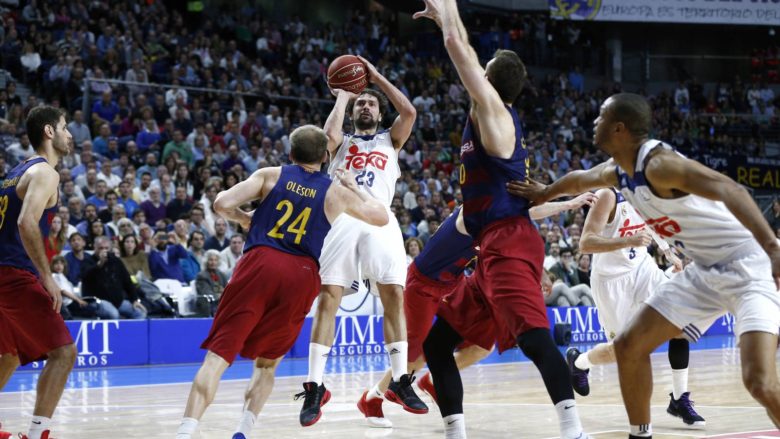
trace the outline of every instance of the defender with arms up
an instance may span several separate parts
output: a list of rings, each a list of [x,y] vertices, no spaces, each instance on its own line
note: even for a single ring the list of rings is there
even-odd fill
[[[324,132],[315,126],[308,125],[297,128],[291,135],[291,157],[293,165],[259,169],[246,180],[219,194],[214,203],[215,211],[225,218],[241,224],[250,230],[244,252],[223,294],[210,332],[202,347],[209,351],[194,381],[177,439],[189,439],[195,430],[199,420],[215,396],[220,377],[238,354],[255,361],[255,369],[247,390],[243,414],[233,438],[242,439],[248,437],[258,414],[267,400],[273,387],[275,370],[284,355],[294,344],[305,318],[320,288],[319,258],[325,237],[334,221],[343,213],[378,227],[386,225],[389,219],[385,207],[358,189],[351,175],[339,173],[341,184],[335,184],[319,170],[325,158],[327,138]],[[254,200],[262,200],[255,212],[245,212],[239,207]],[[327,402],[330,394],[326,394],[321,403]]]
[[[501,352],[518,344],[538,368],[558,414],[560,435],[565,439],[586,438],[579,420],[566,364],[551,336],[541,286],[544,246],[538,232],[528,217],[529,203],[525,198],[509,196],[505,187],[508,181],[526,179],[529,159],[518,114],[511,106],[520,94],[527,73],[524,65],[515,52],[499,50],[485,68],[480,65],[476,54],[468,42],[468,35],[459,16],[455,0],[425,0],[426,9],[415,14],[415,18],[425,17],[434,21],[442,30],[446,49],[472,101],[469,117],[465,125],[461,153],[460,181],[464,199],[463,216],[466,229],[481,247],[475,274],[459,282],[454,292],[439,309],[437,320],[424,343],[424,352],[432,374],[447,438],[462,438],[466,436],[462,402],[463,396],[462,382],[452,351],[463,339],[488,349],[497,341]]]

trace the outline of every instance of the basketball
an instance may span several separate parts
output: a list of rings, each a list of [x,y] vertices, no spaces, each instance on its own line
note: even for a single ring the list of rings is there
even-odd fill
[[[328,84],[331,89],[340,89],[355,93],[359,93],[365,89],[367,85],[367,71],[365,66],[359,58],[353,55],[342,55],[334,60],[329,66],[327,76]]]

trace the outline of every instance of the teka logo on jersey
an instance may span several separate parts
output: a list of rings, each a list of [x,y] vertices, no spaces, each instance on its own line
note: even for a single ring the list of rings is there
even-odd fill
[[[374,354],[380,354],[384,352],[383,333],[382,324],[383,316],[379,315],[363,315],[361,316],[341,316],[337,318],[337,326],[335,332],[335,336],[331,351],[331,355],[336,356],[353,355]]]
[[[578,307],[556,307],[548,308],[548,316],[553,323],[570,323],[572,335],[571,342],[574,343],[602,342],[607,340],[598,319],[598,310],[594,307],[589,307],[582,306]]]
[[[654,230],[659,236],[668,238],[672,237],[681,231],[681,228],[677,222],[671,219],[667,216],[665,216],[655,219],[647,219],[647,225],[652,226]]]
[[[618,230],[620,234],[620,237],[632,236],[638,232],[645,227],[644,223],[637,225],[630,225],[630,219],[626,219],[623,224]]]
[[[359,152],[359,147],[353,144],[348,150],[349,154],[346,158],[346,169],[348,170],[352,168],[357,170],[372,166],[381,170],[385,169],[389,157],[385,154],[377,151],[367,153]]]
[[[466,143],[462,145],[460,153],[462,155],[469,152],[474,151],[474,144],[472,140],[470,140],[466,142]]]

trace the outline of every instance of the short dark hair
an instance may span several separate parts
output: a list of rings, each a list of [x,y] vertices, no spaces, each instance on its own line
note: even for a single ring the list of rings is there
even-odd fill
[[[46,125],[51,125],[56,132],[60,118],[65,116],[65,111],[61,109],[50,106],[41,106],[34,108],[30,111],[26,120],[26,131],[34,150],[39,151],[42,145],[44,137],[44,130]]]
[[[488,80],[498,93],[504,103],[513,103],[521,93],[527,77],[527,71],[525,65],[515,51],[500,49],[496,51],[492,60],[486,71]]]
[[[637,138],[649,137],[652,125],[652,110],[647,100],[641,95],[630,93],[620,93],[610,96],[610,106],[606,109],[612,122],[622,122],[633,136]]]
[[[379,111],[380,119],[387,113],[389,104],[387,99],[385,95],[379,91],[373,89],[365,88],[362,92],[358,93],[358,96],[355,100],[361,96],[366,94],[375,97],[378,101]],[[354,100],[348,104],[347,111],[348,114],[351,115],[354,107]]]
[[[327,149],[328,137],[322,129],[313,125],[304,125],[294,130],[290,135],[291,149],[291,156],[294,161],[304,164],[317,164],[321,162]]]

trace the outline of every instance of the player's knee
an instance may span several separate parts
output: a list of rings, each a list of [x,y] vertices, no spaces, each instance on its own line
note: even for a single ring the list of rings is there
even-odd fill
[[[526,356],[533,361],[541,357],[552,350],[557,353],[556,347],[548,329],[544,328],[534,328],[522,334],[517,337],[517,344]]]
[[[643,351],[639,340],[635,340],[631,334],[623,333],[616,337],[613,343],[614,356],[617,362],[622,362],[634,358],[638,358],[649,353]]]
[[[444,344],[428,337],[423,344],[423,350],[430,370],[436,370],[448,356],[453,356],[453,352],[448,350]]]
[[[775,399],[780,398],[780,386],[774,371],[755,373],[748,367],[743,368],[743,383],[753,398],[762,403]]]
[[[384,309],[390,308],[403,310],[403,288],[399,285],[384,285],[379,288],[380,292],[380,296]]]
[[[20,364],[19,357],[15,355],[7,354],[3,354],[5,355],[0,356],[0,369],[13,369],[17,368]]]
[[[320,292],[318,297],[317,312],[320,313],[333,314],[334,316],[338,309],[340,303],[341,297],[336,295],[333,291],[324,290]]]
[[[72,367],[75,362],[77,354],[77,349],[73,343],[60,347],[48,353],[48,362],[52,362]]]

